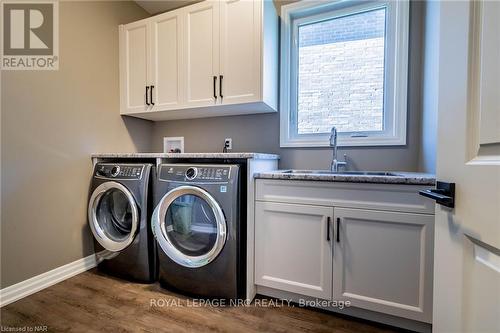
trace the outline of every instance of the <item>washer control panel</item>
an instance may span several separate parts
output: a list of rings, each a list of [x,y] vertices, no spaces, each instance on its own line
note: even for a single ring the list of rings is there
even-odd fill
[[[230,180],[232,166],[228,165],[187,165],[165,164],[160,167],[160,180],[186,182],[184,181],[203,182],[226,182]]]
[[[97,163],[99,164],[96,164],[94,176],[102,177],[106,178],[125,179],[141,179],[144,167],[143,165],[121,164]]]

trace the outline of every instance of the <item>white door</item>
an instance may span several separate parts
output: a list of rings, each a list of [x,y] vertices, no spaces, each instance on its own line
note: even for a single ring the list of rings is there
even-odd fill
[[[152,111],[165,110],[178,108],[181,103],[183,98],[181,77],[183,60],[182,53],[182,34],[183,18],[179,10],[155,16],[150,22],[151,32],[151,81]]]
[[[220,62],[219,95],[223,104],[229,104],[253,102],[260,100],[260,83],[262,44],[262,1],[236,0],[223,0],[220,4],[221,8],[220,27],[221,34],[220,43]]]
[[[220,6],[218,1],[206,1],[186,7],[184,12],[186,23],[185,37],[186,49],[185,57],[186,65],[185,72],[186,84],[186,105],[190,107],[215,105],[219,100],[218,96],[219,72],[219,14]]]
[[[500,61],[500,2],[495,1],[481,2],[452,2],[444,1],[439,3],[439,43],[438,107],[437,180],[456,183],[456,200],[454,209],[436,205],[435,246],[435,266],[433,332],[500,332]]]
[[[332,222],[333,208],[329,207],[263,202],[256,202],[255,221],[255,282],[259,285],[304,295],[326,299],[332,299],[332,241],[333,227]]]
[[[149,35],[148,20],[143,20],[120,27],[120,67],[121,113],[124,114],[148,111],[150,109],[149,102],[148,64],[149,50],[148,33]]]
[[[433,233],[434,215],[356,209],[334,208],[335,229],[334,264],[334,284],[333,293],[338,300],[349,300],[352,306],[411,319],[430,323],[432,316],[432,293]]]

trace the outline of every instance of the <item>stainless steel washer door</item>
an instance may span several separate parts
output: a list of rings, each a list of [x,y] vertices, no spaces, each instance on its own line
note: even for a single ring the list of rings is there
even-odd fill
[[[160,201],[153,213],[152,220],[152,229],[156,239],[164,253],[175,262],[180,265],[191,268],[201,267],[210,263],[216,258],[223,248],[226,241],[226,221],[222,209],[215,199],[206,191],[198,187],[192,186],[180,186],[167,193]]]
[[[88,212],[89,225],[94,236],[99,243],[106,249],[114,252],[121,251],[131,244],[136,234],[138,226],[138,209],[135,201],[129,190],[122,184],[112,181],[99,185],[93,192],[89,201]]]

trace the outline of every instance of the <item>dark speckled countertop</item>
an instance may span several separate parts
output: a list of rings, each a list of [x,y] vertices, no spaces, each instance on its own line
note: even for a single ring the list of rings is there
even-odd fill
[[[266,179],[289,180],[312,181],[337,182],[372,183],[393,184],[420,185],[435,185],[435,175],[426,173],[405,172],[391,171],[384,175],[365,174],[333,173],[329,173],[321,170],[316,172],[314,171],[307,171],[293,170],[293,173],[288,170],[278,170],[274,171],[258,173],[253,176],[256,178]]]
[[[95,153],[90,156],[93,158],[190,158],[211,159],[209,158],[218,159],[279,159],[279,155],[263,153],[247,152],[233,152],[229,153]]]

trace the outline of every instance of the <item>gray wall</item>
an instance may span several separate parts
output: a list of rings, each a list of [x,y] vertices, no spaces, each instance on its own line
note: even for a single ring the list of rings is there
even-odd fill
[[[119,114],[118,25],[146,17],[145,11],[134,3],[122,2],[60,2],[60,71],[2,71],[1,86],[1,179],[1,284],[2,288],[86,256],[93,252],[92,238],[87,226],[87,199],[91,169],[90,154],[94,152],[115,151],[149,151],[151,144],[152,123],[135,119],[122,119]]]
[[[208,152],[221,151],[225,137],[233,137],[233,151],[253,151],[277,153],[281,155],[280,168],[308,168],[323,169],[328,168],[331,158],[331,151],[327,149],[315,149],[279,148],[279,113],[275,114],[240,116],[158,122],[153,125],[152,145],[153,151],[162,151],[163,136],[185,136],[185,152]],[[347,153],[353,169],[388,170],[415,171],[419,170],[421,94],[421,72],[422,40],[424,4],[420,2],[412,2],[411,8],[409,73],[408,110],[408,133],[407,146],[358,148],[340,149],[340,154]]]
[[[90,154],[94,152],[133,151],[162,151],[162,136],[185,136],[187,152],[207,152],[220,151],[225,137],[233,137],[234,151],[256,151],[276,153],[282,155],[281,168],[328,168],[332,151],[325,149],[292,149],[279,147],[279,114],[226,117],[153,123],[119,116],[118,45],[118,25],[149,16],[133,2],[115,2],[60,2],[60,70],[52,72],[8,71],[1,73],[1,245],[1,263],[0,288],[8,286],[91,254],[93,250],[92,237],[87,226],[86,208],[91,170]],[[413,2],[411,12],[411,31],[408,146],[401,147],[343,149],[357,169],[417,170],[419,165],[429,165],[420,161],[435,154],[432,141],[422,143],[425,149],[420,149],[421,138],[427,127],[420,127],[421,95],[421,83],[422,22],[425,5]],[[432,85],[424,85],[428,91],[432,90]],[[432,69],[427,79],[432,81]]]
[[[435,173],[436,163],[437,116],[438,94],[439,54],[437,51],[439,47],[439,2],[432,1],[427,3],[425,9],[424,40],[424,51],[422,63],[423,78],[422,79],[422,110],[421,133],[421,142],[419,154],[420,170],[426,172]]]

